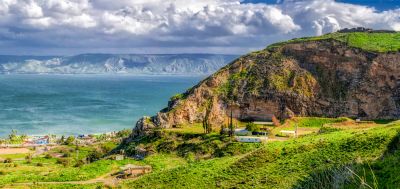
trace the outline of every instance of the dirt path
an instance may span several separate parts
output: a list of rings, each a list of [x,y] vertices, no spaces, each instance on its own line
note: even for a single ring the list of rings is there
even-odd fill
[[[0,148],[0,155],[13,154],[17,154],[30,153],[31,151],[27,148]]]

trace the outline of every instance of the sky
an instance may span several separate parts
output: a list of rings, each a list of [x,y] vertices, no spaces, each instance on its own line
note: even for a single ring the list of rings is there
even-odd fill
[[[0,54],[19,55],[70,55],[86,53],[149,54],[196,53],[233,54],[243,54],[251,51],[265,48],[268,44],[297,37],[312,36],[336,31],[343,28],[362,27],[377,29],[386,29],[400,31],[400,0],[246,0],[73,0],[0,0]]]

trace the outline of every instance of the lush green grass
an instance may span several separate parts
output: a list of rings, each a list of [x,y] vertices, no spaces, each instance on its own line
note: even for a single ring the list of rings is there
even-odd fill
[[[117,161],[111,160],[100,160],[93,163],[84,165],[79,168],[70,166],[66,167],[56,163],[56,158],[37,157],[29,164],[24,160],[18,160],[11,164],[0,164],[0,186],[7,184],[22,182],[47,181],[68,181],[89,180],[117,170],[121,166],[129,163],[139,165],[149,165],[153,166],[153,172],[137,179],[123,182],[121,188],[331,188],[335,184],[344,188],[359,188],[361,183],[354,175],[360,175],[371,187],[375,183],[382,188],[393,188],[400,185],[400,179],[398,175],[400,158],[399,143],[400,122],[396,121],[380,125],[372,124],[367,128],[354,125],[353,129],[333,129],[328,132],[311,134],[290,140],[263,144],[255,143],[240,143],[232,141],[229,137],[221,136],[217,133],[208,134],[188,132],[164,132],[157,136],[150,137],[128,144],[127,151],[139,146],[153,152],[142,161],[130,160]],[[296,121],[300,128],[317,128],[330,123],[339,123],[350,120],[346,118],[297,118],[291,122]],[[93,188],[102,187],[101,184],[78,185],[70,184],[54,184],[50,185],[32,185],[33,188]],[[63,147],[67,149],[54,149],[54,152],[62,152],[74,151],[75,146]],[[81,147],[81,154],[88,154],[93,147]],[[355,173],[350,173],[347,167]],[[43,166],[36,165],[41,162]],[[12,166],[17,163],[17,167]]]
[[[121,161],[107,160],[100,160],[93,163],[84,165],[81,167],[65,167],[61,165],[57,164],[55,159],[34,158],[30,164],[23,162],[14,162],[11,167],[7,166],[11,164],[0,164],[0,170],[2,173],[0,180],[0,186],[6,184],[16,183],[31,182],[42,182],[55,181],[59,182],[66,181],[74,181],[89,180],[108,173],[114,170],[118,170],[119,167],[126,164],[131,163],[135,164],[137,162],[133,160],[125,160]],[[43,164],[43,166],[36,166],[39,162]],[[18,167],[13,167],[15,163]]]
[[[119,169],[119,167],[129,163],[137,164],[137,160],[126,159],[122,161],[117,161],[104,159],[90,163],[86,163],[77,164],[85,159],[91,153],[97,149],[102,149],[106,152],[114,148],[116,144],[112,142],[104,142],[102,143],[96,144],[89,146],[81,146],[77,148],[75,145],[65,146],[67,145],[60,146],[52,149],[48,152],[36,157],[31,157],[31,160],[26,159],[27,154],[18,154],[2,155],[1,158],[10,158],[14,161],[11,163],[0,163],[0,186],[7,184],[31,182],[48,182],[79,181],[92,179]],[[49,154],[58,154],[64,156],[57,158],[53,157]],[[64,164],[59,161],[68,162],[69,163]]]
[[[146,157],[143,161],[137,162],[139,163],[152,166],[152,171],[155,172],[159,172],[168,170],[179,166],[186,165],[187,163],[188,162],[184,159],[175,155],[171,154],[156,154]]]
[[[293,126],[304,127],[321,127],[325,125],[325,124],[338,123],[347,121],[351,121],[351,119],[342,117],[343,118],[329,118],[311,117],[297,117],[293,119],[295,120],[288,120],[289,124],[289,125]]]
[[[38,184],[30,186],[30,188],[35,189],[72,189],[70,188],[77,189],[97,189],[106,188],[103,184],[99,183],[100,184]]]
[[[313,186],[305,184],[312,176],[323,170],[327,170],[358,162],[372,162],[386,153],[397,136],[400,129],[400,123],[358,131],[350,130],[344,130],[329,132],[325,134],[315,134],[283,142],[272,142],[267,144],[244,156],[229,156],[196,162],[191,164],[155,174],[147,175],[135,181],[126,183],[125,187],[134,188],[176,188],[216,188],[220,187],[225,188],[287,188]],[[390,183],[392,187],[400,184],[395,172],[398,168],[392,168],[389,173],[382,170],[382,176],[378,176],[378,182],[383,182],[382,184]],[[384,167],[388,169],[396,163],[388,159]],[[387,181],[387,177],[394,177]]]
[[[218,178],[224,169],[228,168],[233,163],[239,159],[237,155],[236,157],[231,157],[217,158],[210,160],[194,163],[183,166],[160,173],[153,173],[142,177],[136,181],[131,181],[125,182],[122,186],[126,188],[202,188],[215,187],[215,178]]]
[[[297,38],[284,42],[274,44],[270,45],[267,49],[271,49],[279,47],[285,44],[321,40],[332,39],[347,43],[349,46],[363,49],[368,51],[379,52],[391,52],[400,50],[400,32],[394,33],[378,33],[356,32],[350,33],[332,33],[320,36],[314,37]]]
[[[167,154],[175,155],[185,159],[190,162],[202,159],[208,159],[216,157],[239,155],[253,150],[259,147],[261,144],[253,143],[237,143],[234,139],[227,136],[216,133],[207,134],[195,132],[174,132],[169,131],[160,133],[160,136],[151,136],[143,138],[141,140],[128,144],[124,147],[129,155],[135,155],[137,147],[143,148],[154,153]]]
[[[9,158],[14,159],[18,159],[25,158],[26,155],[27,155],[29,154],[24,154],[22,153],[20,154],[1,154],[0,157],[1,159],[5,159]]]

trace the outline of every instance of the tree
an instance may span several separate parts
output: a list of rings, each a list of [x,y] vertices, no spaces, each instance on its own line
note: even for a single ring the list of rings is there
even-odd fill
[[[205,115],[203,119],[203,128],[206,134],[211,133],[212,131],[212,124],[210,123],[209,116],[211,112],[212,104],[212,100],[208,100],[206,103],[206,110]]]
[[[64,143],[65,139],[65,137],[66,136],[62,135],[60,141],[61,144]]]
[[[228,128],[229,126],[229,135],[231,138],[234,134],[234,130],[233,119],[233,109],[232,104],[231,102],[230,110],[230,114],[229,123]]]
[[[9,140],[11,141],[15,140],[15,139],[17,136],[17,130],[12,129],[10,134],[9,135]]]
[[[73,136],[69,136],[65,141],[64,144],[67,145],[72,145],[74,143],[75,139]]]
[[[225,135],[226,133],[225,134],[226,125],[225,124],[221,124],[220,135]]]
[[[260,131],[260,127],[257,125],[253,123],[247,123],[246,126],[246,130],[254,132],[259,132]]]

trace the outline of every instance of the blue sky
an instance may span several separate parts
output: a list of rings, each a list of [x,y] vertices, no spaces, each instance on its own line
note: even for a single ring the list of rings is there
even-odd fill
[[[272,43],[297,37],[320,35],[344,28],[355,27],[365,27],[379,29],[400,30],[400,0],[342,0],[338,1],[330,0],[202,0],[115,0],[111,4],[109,0],[0,0],[0,54],[33,55],[68,55],[84,53],[202,53],[243,54],[254,50],[261,49]]]
[[[395,8],[399,8],[399,0],[335,0],[338,2],[348,3],[352,4],[368,6],[373,7],[380,11],[388,10],[391,9]],[[282,3],[284,1],[280,0],[245,0],[244,3],[259,3],[276,4],[280,2]]]

